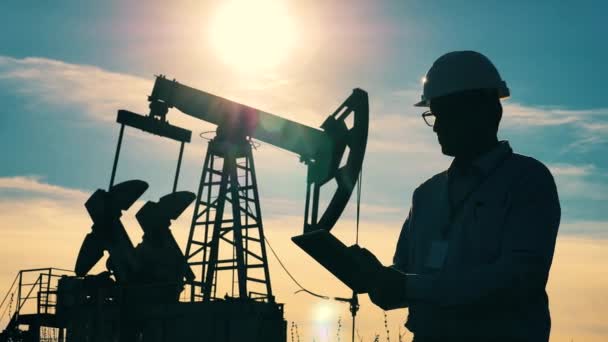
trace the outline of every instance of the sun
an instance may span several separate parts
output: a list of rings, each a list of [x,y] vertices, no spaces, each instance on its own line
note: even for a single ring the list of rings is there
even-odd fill
[[[292,19],[287,9],[285,1],[277,0],[231,0],[223,3],[218,9],[210,24],[211,44],[221,60],[230,66],[243,71],[253,72],[263,69],[270,69],[280,64],[287,56],[294,42],[294,31]]]

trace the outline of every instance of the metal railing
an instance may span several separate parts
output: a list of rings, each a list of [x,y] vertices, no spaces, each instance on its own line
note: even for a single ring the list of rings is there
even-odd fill
[[[65,269],[49,267],[23,270],[19,271],[6,294],[0,304],[0,325],[8,318],[7,327],[11,325],[18,324],[20,315],[25,314],[55,314],[58,280],[65,275],[73,275],[74,271]]]

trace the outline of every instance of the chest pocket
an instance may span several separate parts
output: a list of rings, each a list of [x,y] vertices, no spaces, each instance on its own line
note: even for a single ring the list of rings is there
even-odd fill
[[[442,194],[431,198],[423,198],[424,201],[417,202],[417,205],[427,210],[421,211],[415,211],[410,222],[411,233],[409,265],[408,271],[412,273],[426,273],[425,265],[428,257],[432,242],[433,241],[442,239],[442,228],[446,226],[449,221],[448,214],[449,206],[447,200],[447,196]]]
[[[502,192],[497,194],[495,193],[490,196],[477,196],[471,200],[470,209],[465,222],[464,227],[466,243],[470,254],[469,257],[476,261],[483,263],[490,263],[496,260],[500,256],[503,237],[503,233],[508,204],[508,195]]]

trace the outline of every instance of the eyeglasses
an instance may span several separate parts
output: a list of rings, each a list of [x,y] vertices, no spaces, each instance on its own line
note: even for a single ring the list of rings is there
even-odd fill
[[[421,115],[425,123],[430,127],[434,127],[435,122],[436,120],[436,116],[429,110],[426,111],[421,114]]]

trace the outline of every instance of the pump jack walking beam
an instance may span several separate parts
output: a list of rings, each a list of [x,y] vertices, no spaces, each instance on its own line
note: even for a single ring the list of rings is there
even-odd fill
[[[150,115],[164,118],[169,108],[175,107],[184,113],[202,120],[218,125],[217,136],[224,139],[237,141],[243,137],[254,138],[295,153],[308,165],[307,193],[305,214],[304,233],[321,229],[328,231],[332,229],[343,211],[352,193],[361,169],[367,141],[369,113],[367,93],[360,89],[354,89],[352,93],[337,110],[326,119],[320,130],[241,104],[208,93],[167,79],[161,75],[156,78],[155,85],[149,98],[151,111]],[[318,209],[320,188],[334,178],[338,186],[325,212],[319,214]],[[348,157],[344,155],[348,147]],[[353,125],[346,125],[349,120]]]

